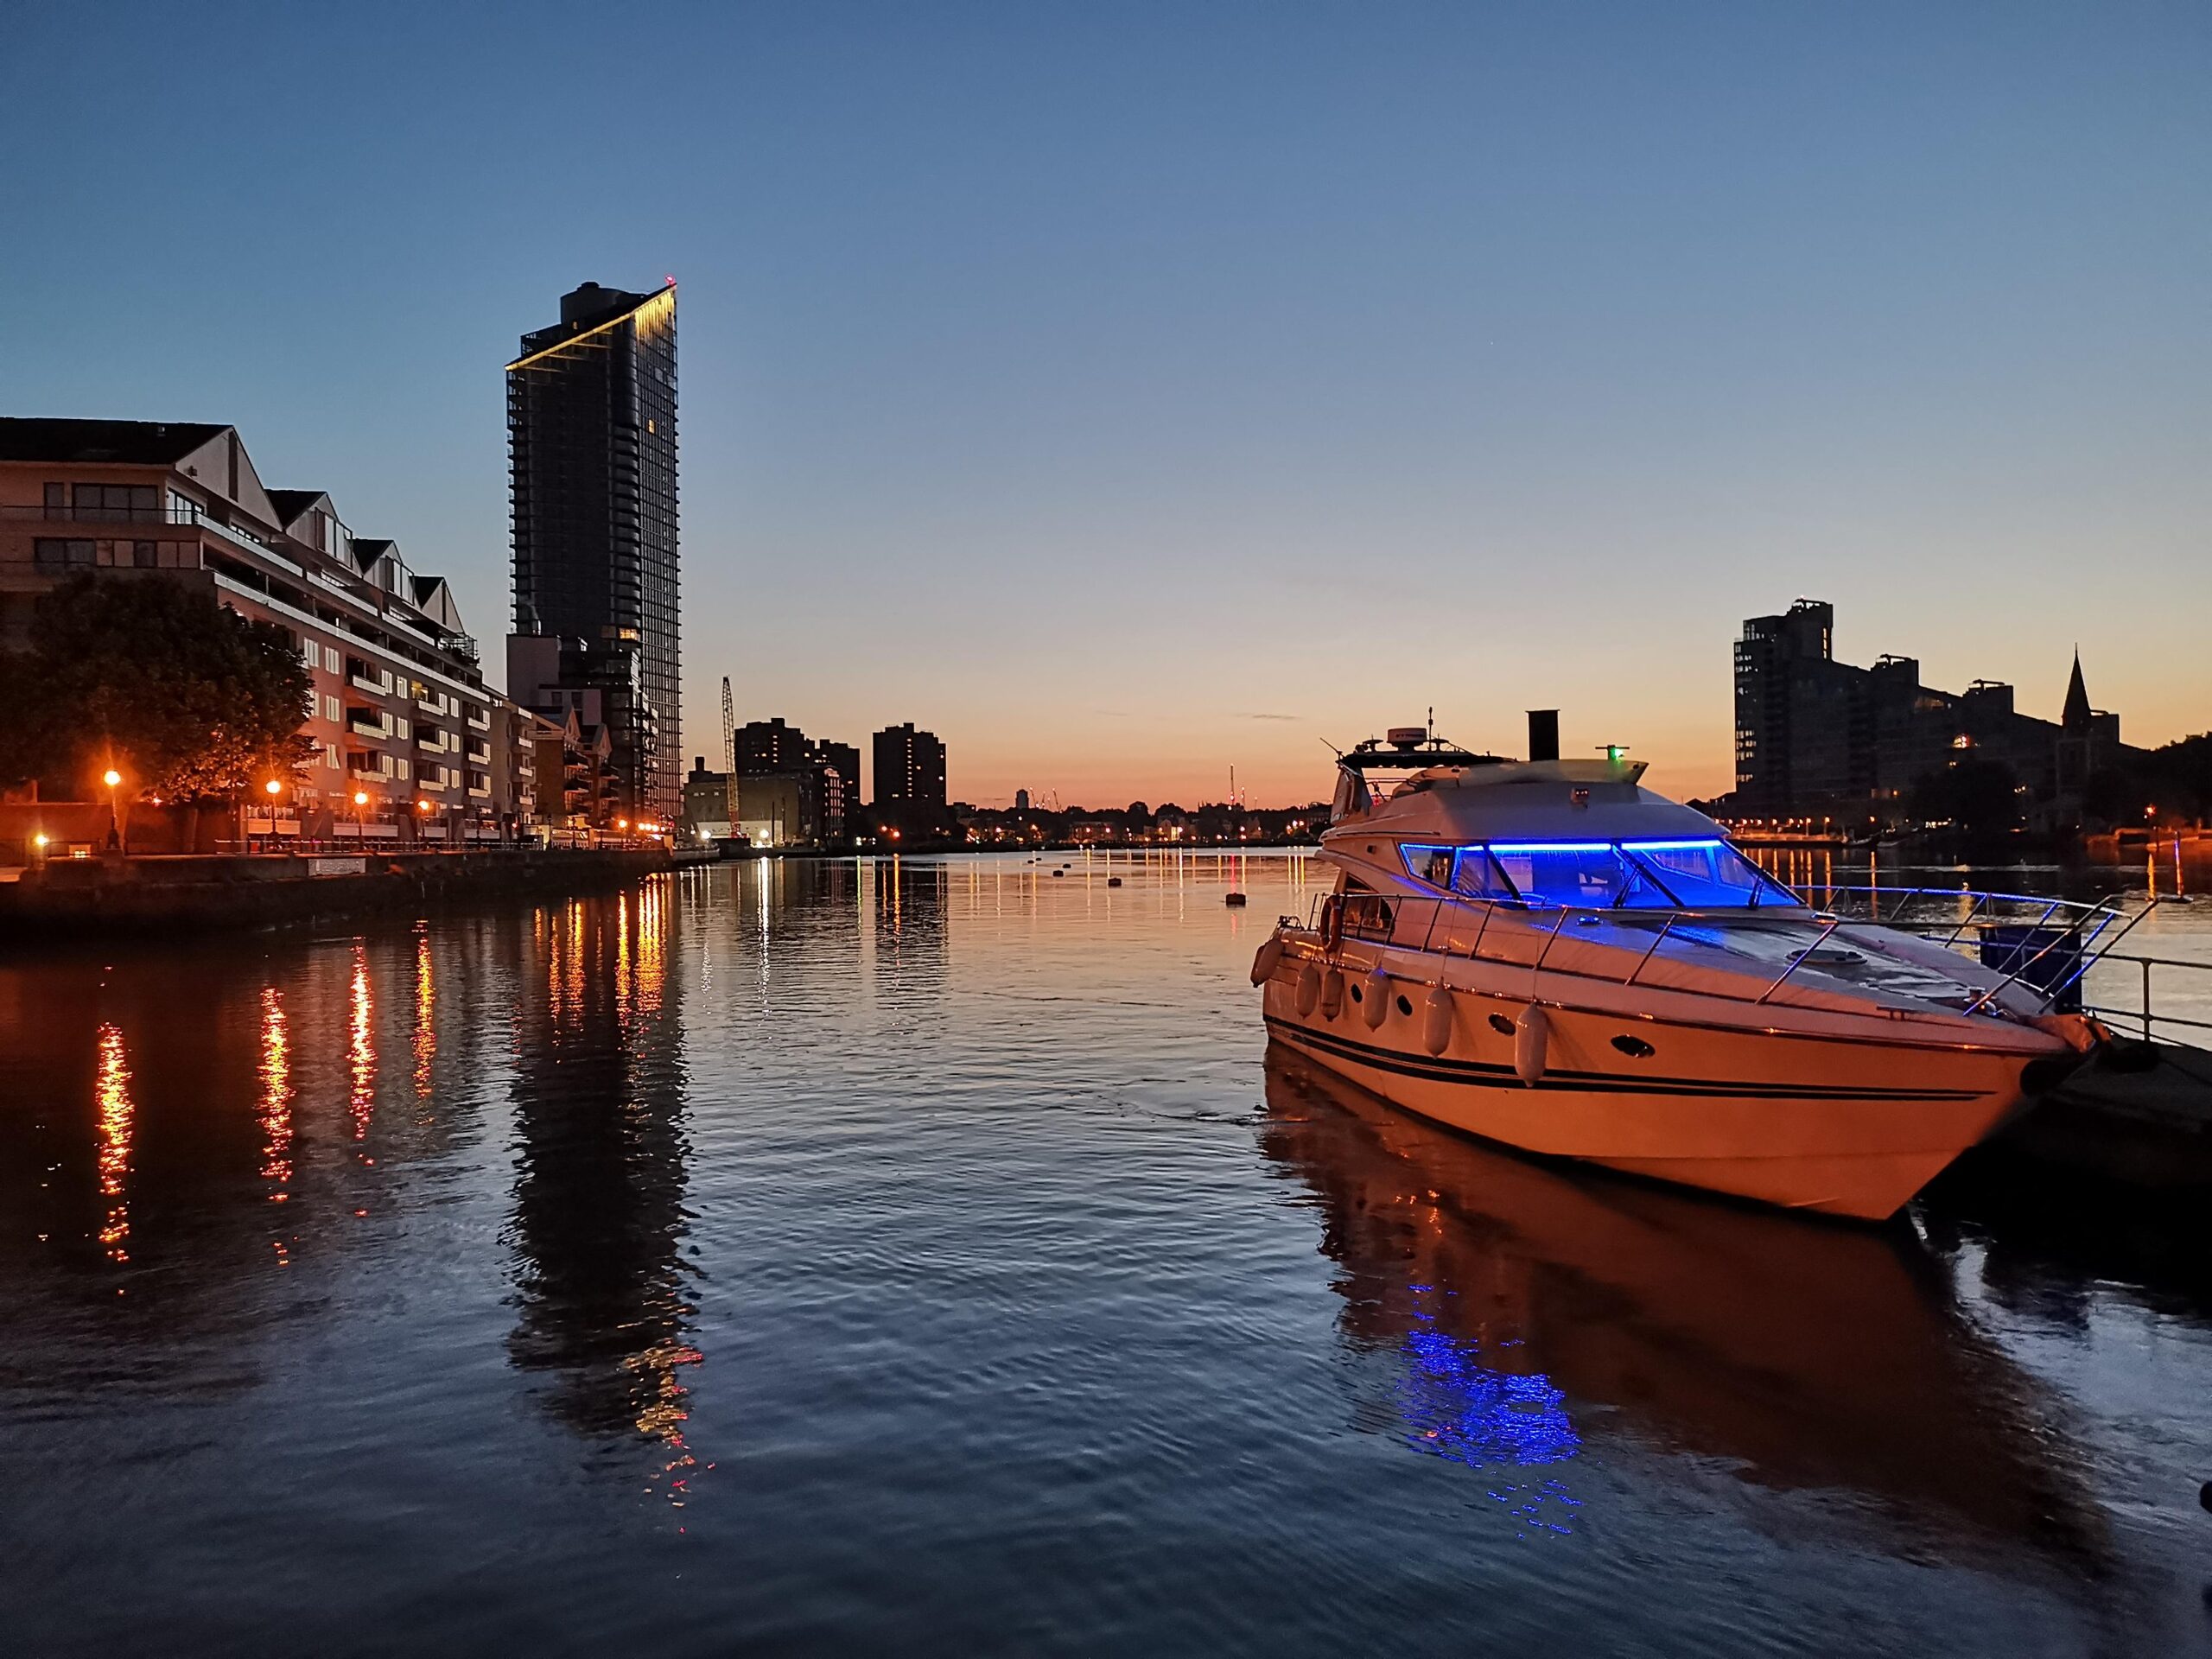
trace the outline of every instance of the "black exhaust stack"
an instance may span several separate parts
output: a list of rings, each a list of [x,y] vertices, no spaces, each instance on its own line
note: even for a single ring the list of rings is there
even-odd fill
[[[1559,710],[1555,709],[1528,710],[1529,734],[1528,759],[1531,761],[1555,761],[1560,758]]]

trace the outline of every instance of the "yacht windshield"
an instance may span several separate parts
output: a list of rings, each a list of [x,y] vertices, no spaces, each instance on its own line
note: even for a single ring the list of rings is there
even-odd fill
[[[1622,851],[1650,873],[1685,908],[1800,907],[1801,902],[1726,842],[1718,840],[1623,842]]]
[[[1440,888],[1450,887],[1455,849],[1448,845],[1417,844],[1408,843],[1402,846],[1402,856],[1408,872],[1414,879]]]
[[[1723,840],[1401,845],[1401,855],[1409,874],[1421,882],[1470,899],[1599,909],[1697,910],[1803,907],[1801,901]]]
[[[1511,900],[1516,895],[1486,848],[1471,847],[1460,849],[1452,870],[1452,890],[1463,897]]]
[[[1680,908],[1680,903],[1643,868],[1611,843],[1492,843],[1489,849],[1520,897],[1529,904],[1588,908]]]

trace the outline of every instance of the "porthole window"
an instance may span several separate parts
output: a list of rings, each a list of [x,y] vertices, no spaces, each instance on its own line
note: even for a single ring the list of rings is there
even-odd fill
[[[1611,1039],[1611,1046],[1624,1055],[1639,1059],[1651,1057],[1656,1052],[1652,1045],[1638,1038],[1623,1033]]]
[[[1350,986],[1350,994],[1353,1002],[1357,1003],[1363,1001],[1363,994],[1361,987],[1356,982]]]
[[[1397,1009],[1401,1015],[1409,1017],[1413,1012],[1412,1005],[1408,998],[1402,995],[1396,998]]]
[[[1489,1017],[1489,1023],[1494,1030],[1503,1035],[1514,1035],[1516,1029],[1514,1023],[1501,1014],[1493,1013]]]

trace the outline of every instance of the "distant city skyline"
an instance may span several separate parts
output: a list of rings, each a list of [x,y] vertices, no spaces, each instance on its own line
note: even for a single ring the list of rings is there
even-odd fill
[[[1435,709],[1439,729],[1471,747],[1516,750],[1526,708],[1559,706],[1567,753],[1625,741],[1669,794],[1715,795],[1732,772],[1728,650],[1742,617],[1815,594],[1839,607],[1840,659],[1911,654],[1931,686],[2009,679],[2023,712],[2056,720],[2077,643],[2101,702],[2146,747],[2212,727],[2212,334],[2210,14],[2202,8],[1371,10],[1225,4],[1185,14],[1131,8],[656,12],[650,51],[580,51],[604,16],[550,8],[526,30],[477,13],[45,8],[17,19],[0,73],[0,137],[34,162],[0,178],[0,279],[10,365],[0,414],[238,423],[273,476],[315,480],[451,583],[490,643],[510,570],[503,374],[517,332],[578,283],[683,283],[684,332],[683,730],[714,732],[723,674],[746,708],[853,737],[908,719],[944,739],[955,799],[1009,800],[1017,787],[1087,804],[1219,798],[1231,767],[1255,805],[1325,794],[1327,750]],[[634,113],[639,142],[613,144],[582,108]],[[100,118],[55,65],[98,61]]]

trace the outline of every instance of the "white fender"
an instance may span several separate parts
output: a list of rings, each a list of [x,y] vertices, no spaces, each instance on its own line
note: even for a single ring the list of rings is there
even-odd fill
[[[1532,1086],[1545,1074],[1548,1046],[1548,1019],[1543,1007],[1532,1004],[1523,1009],[1516,1022],[1515,1070],[1522,1082]]]
[[[1300,968],[1295,985],[1294,1005],[1300,1017],[1311,1016],[1319,1004],[1321,992],[1321,974],[1315,963],[1309,959]]]
[[[1454,1000],[1452,990],[1440,983],[1432,988],[1425,1001],[1423,1017],[1422,1037],[1424,1047],[1433,1055],[1443,1055],[1450,1042],[1454,1016]]]
[[[1322,976],[1320,1004],[1322,1014],[1330,1020],[1337,1019],[1344,1001],[1344,977],[1340,969],[1332,964]]]
[[[1393,982],[1389,975],[1378,966],[1366,976],[1363,982],[1361,1009],[1365,1024],[1370,1030],[1378,1028],[1383,1024],[1389,1011],[1389,1000],[1393,993]]]
[[[1279,937],[1273,937],[1262,944],[1255,955],[1251,971],[1251,983],[1255,986],[1262,985],[1272,977],[1285,951],[1284,941]]]

